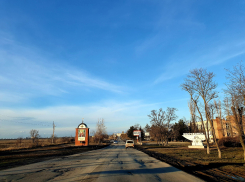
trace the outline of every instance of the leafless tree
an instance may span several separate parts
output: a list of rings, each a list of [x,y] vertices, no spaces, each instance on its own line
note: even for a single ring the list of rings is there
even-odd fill
[[[166,146],[168,143],[168,139],[170,135],[170,129],[172,120],[173,122],[177,117],[175,113],[175,112],[177,109],[175,108],[170,108],[168,107],[166,112],[161,109],[163,108],[160,108],[158,112],[157,110],[152,110],[150,115],[147,116],[151,119],[152,128],[151,126],[151,135],[155,136],[159,140],[161,140],[162,144],[162,146],[164,141]]]
[[[205,125],[202,112],[201,113],[200,107],[198,103],[199,96],[196,96],[194,99],[192,93],[190,90],[189,94],[190,92],[191,99],[195,105],[196,108],[198,112],[199,116],[196,117],[201,121],[202,128],[204,132],[205,138],[207,145],[207,154],[210,154],[210,143],[209,132],[209,128],[210,127],[206,126]]]
[[[225,113],[227,117],[226,116],[226,121],[229,125],[229,127],[225,129],[231,134],[231,137],[233,137],[233,127],[235,126],[232,126],[231,121],[231,116],[230,118],[231,114],[231,107],[230,109],[231,103],[230,101],[231,99],[227,97],[225,97],[223,103],[224,103],[224,107]]]
[[[178,117],[176,114],[177,109],[176,108],[172,108],[168,107],[166,113],[166,126],[167,130],[166,135],[165,145],[169,144],[168,143],[168,141],[170,134],[171,122],[176,120]]]
[[[222,131],[222,135],[225,136],[224,131],[222,117],[222,105],[220,99],[219,102],[216,102],[216,100],[214,100],[215,111],[216,111],[218,121],[216,122],[220,122]]]
[[[231,108],[234,120],[236,124],[236,126],[241,144],[244,151],[244,161],[245,159],[245,149],[244,138],[245,138],[244,134],[243,117],[245,101],[245,74],[244,72],[245,68],[242,64],[242,62],[233,67],[233,70],[227,70],[227,75],[228,83],[226,83],[227,88],[224,92],[230,97],[231,101]]]
[[[195,133],[197,132],[196,123],[196,108],[195,104],[191,99],[188,104],[189,110],[191,115],[190,128],[191,131],[189,132],[193,132]]]
[[[18,137],[16,141],[16,145],[19,147],[21,147],[21,146],[23,139],[22,137]]]
[[[35,140],[36,142],[39,137],[40,137],[39,132],[38,130],[33,129],[31,130],[30,131],[30,135],[33,142],[34,144],[35,142]]]
[[[98,119],[97,128],[95,133],[95,137],[98,142],[101,143],[103,140],[107,135],[106,129],[103,117],[102,119]]]
[[[217,85],[213,80],[214,76],[215,76],[213,72],[209,72],[208,73],[206,69],[199,68],[201,69],[195,69],[190,71],[190,72],[185,80],[185,83],[181,85],[182,89],[189,92],[192,96],[192,98],[196,98],[196,102],[200,96],[201,97],[203,102],[204,106],[205,115],[211,127],[212,132],[214,141],[216,145],[218,152],[218,157],[221,158],[221,151],[217,143],[215,131],[213,126],[212,113],[210,109],[210,105],[209,102],[213,99],[218,97],[217,93],[215,90],[217,86]]]
[[[165,136],[166,130],[166,116],[165,111],[162,110],[162,108],[160,108],[159,111],[155,110],[152,110],[150,115],[147,116],[152,120],[150,121],[152,125],[151,130],[151,135],[155,137],[157,140],[158,143],[159,139],[162,143],[163,146],[163,141],[165,140],[166,134]]]
[[[166,128],[158,126],[154,124],[153,123],[150,129],[150,134],[151,138],[152,138],[156,141],[158,142],[156,143],[160,145],[160,140],[163,145],[164,137],[164,135]]]

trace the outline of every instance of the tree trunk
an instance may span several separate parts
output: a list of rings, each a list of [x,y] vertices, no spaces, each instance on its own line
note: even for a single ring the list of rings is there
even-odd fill
[[[245,134],[241,132],[244,130],[242,128],[243,126],[239,123],[242,123],[242,114],[243,108],[240,108],[238,109],[239,115],[238,117],[235,107],[232,106],[231,109],[233,113],[235,122],[237,127],[238,134],[239,136],[240,142],[244,151],[244,162],[245,160],[245,146],[243,138],[243,134]]]
[[[221,155],[221,151],[217,142],[216,135],[213,125],[213,121],[210,117],[210,116],[207,111],[205,106],[206,113],[206,117],[208,120],[210,124],[213,136],[213,139],[215,143],[218,153],[218,158],[219,158],[223,157]]]
[[[209,142],[207,142],[207,154],[210,154],[210,149]]]
[[[204,125],[203,118],[198,106],[196,101],[191,97],[191,98],[195,104],[196,106],[196,108],[200,116],[200,117],[204,131],[205,138],[207,143],[207,154],[210,154],[210,150],[209,139],[209,133],[207,137],[207,133]]]

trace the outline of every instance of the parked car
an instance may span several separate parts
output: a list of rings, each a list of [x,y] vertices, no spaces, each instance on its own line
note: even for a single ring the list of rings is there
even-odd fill
[[[125,147],[126,149],[130,147],[132,147],[133,149],[134,145],[134,141],[132,140],[126,140]]]
[[[118,141],[116,140],[114,140],[114,144],[118,144]]]

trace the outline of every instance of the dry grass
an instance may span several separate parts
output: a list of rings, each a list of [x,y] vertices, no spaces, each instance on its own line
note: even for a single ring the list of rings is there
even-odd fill
[[[242,163],[244,162],[243,157],[243,152],[242,148],[223,148],[222,151],[222,157],[221,159],[217,158],[218,154],[216,149],[212,148],[211,147],[210,155],[206,154],[206,149],[193,149],[183,148],[179,149],[175,148],[174,149],[168,148],[154,148],[150,149],[150,148],[147,150],[153,151],[167,155],[175,158],[178,159],[184,160],[200,164],[215,163]]]
[[[57,145],[61,144],[70,143],[72,142],[72,137],[64,137],[60,138],[55,138],[54,140],[54,144],[52,144],[52,142],[50,138],[42,138],[38,139],[33,143],[32,139],[8,139],[0,140],[0,151],[9,150],[21,149],[26,148],[40,147],[52,145]]]
[[[187,146],[191,144],[188,142],[170,142],[169,146],[165,146],[154,145],[154,144],[138,146],[141,150],[152,156],[170,164],[176,167],[198,176],[208,181],[245,181],[245,163],[243,159],[243,151],[241,147],[231,148],[222,147],[222,159],[219,160],[217,151],[215,147],[211,147],[210,154],[206,154],[206,149],[189,149]]]

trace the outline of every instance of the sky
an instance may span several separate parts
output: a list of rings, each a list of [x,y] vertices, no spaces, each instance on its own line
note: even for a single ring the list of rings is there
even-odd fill
[[[217,90],[222,100],[226,79],[226,69],[230,69],[245,58],[245,1],[241,0],[214,1],[208,0],[126,0],[122,1],[104,0],[79,1],[49,0],[38,1],[28,0],[1,0],[0,5],[0,138],[7,138],[28,137],[30,129],[36,129],[42,137],[51,137],[53,120],[56,126],[55,133],[58,137],[75,135],[75,128],[83,121],[88,125],[91,133],[96,130],[96,123],[103,117],[108,134],[126,132],[132,125],[139,124],[143,127],[151,122],[147,115],[153,110],[161,108],[174,107],[178,109],[177,114],[178,118],[175,122],[184,117],[188,120],[190,116],[188,107],[189,95],[180,87],[190,70],[197,68],[204,68],[216,75],[214,80],[218,85]]]

